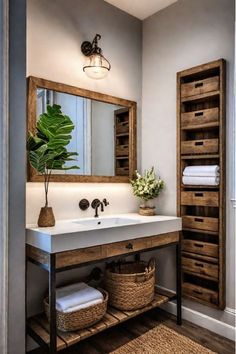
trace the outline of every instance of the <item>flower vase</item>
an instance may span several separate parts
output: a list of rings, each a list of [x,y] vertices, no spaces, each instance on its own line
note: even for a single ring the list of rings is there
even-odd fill
[[[154,199],[152,199],[147,201],[143,200],[142,201],[139,208],[139,214],[145,216],[154,216],[156,214],[156,210],[154,202]]]
[[[42,207],[40,213],[38,220],[38,226],[41,227],[50,227],[55,226],[55,218],[54,216],[52,207]]]

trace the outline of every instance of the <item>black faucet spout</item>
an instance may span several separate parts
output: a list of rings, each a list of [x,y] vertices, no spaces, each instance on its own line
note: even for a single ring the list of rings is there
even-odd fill
[[[95,213],[94,217],[98,218],[96,217],[100,216],[98,214],[98,209],[100,205],[101,207],[101,212],[104,212],[104,207],[103,202],[99,201],[96,205],[95,209]]]

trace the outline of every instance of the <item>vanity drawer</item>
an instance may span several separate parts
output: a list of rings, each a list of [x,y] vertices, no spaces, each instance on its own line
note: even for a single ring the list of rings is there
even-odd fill
[[[190,297],[197,298],[210,303],[217,305],[218,303],[218,294],[217,292],[207,288],[196,285],[186,282],[182,283],[183,295],[190,296]]]
[[[219,206],[219,194],[218,192],[214,192],[196,191],[195,192],[189,191],[188,192],[184,191],[186,192],[181,192],[181,205],[187,205],[191,206],[192,205],[200,206],[217,207]]]
[[[207,217],[197,216],[190,216],[186,215],[182,217],[183,224],[183,228],[189,228],[203,230],[213,231],[217,232],[219,228],[218,222],[218,218]]]
[[[192,126],[196,125],[204,127],[204,125],[218,123],[219,121],[219,108],[210,108],[212,109],[207,109],[190,112],[184,113],[181,114],[181,126],[184,127]]]
[[[214,153],[218,153],[219,149],[219,140],[217,139],[202,139],[204,140],[183,141],[181,144],[181,154],[197,154]]]
[[[116,148],[116,156],[128,156],[129,154],[129,145],[117,145]]]
[[[107,257],[111,257],[126,254],[131,253],[149,248],[151,248],[151,239],[145,238],[141,238],[143,239],[137,239],[119,242],[118,242],[111,244],[107,244],[102,246],[103,250],[103,254]]]
[[[92,261],[101,259],[103,258],[102,247],[100,246],[92,246],[94,247],[90,247],[82,249],[72,250],[59,253],[56,254],[56,269],[61,269],[59,268],[67,267]]]
[[[183,240],[182,246],[183,251],[186,252],[194,253],[217,258],[218,256],[218,245],[206,242],[191,240]]]
[[[199,260],[191,259],[193,258],[182,257],[182,266],[183,270],[187,272],[189,271],[197,274],[204,275],[208,276],[215,279],[218,279],[218,265],[205,262]]]
[[[185,98],[196,95],[203,94],[208,92],[217,91],[219,90],[219,76],[215,76],[209,78],[192,82],[188,83],[181,84],[181,98]]]
[[[123,121],[125,122],[120,122],[116,124],[116,134],[127,133],[129,133],[129,121]]]

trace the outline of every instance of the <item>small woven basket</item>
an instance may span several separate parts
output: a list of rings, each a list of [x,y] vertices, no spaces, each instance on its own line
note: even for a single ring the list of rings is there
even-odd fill
[[[105,289],[109,292],[109,304],[114,307],[121,310],[135,310],[146,306],[153,300],[155,291],[154,289],[155,285],[155,260],[153,257],[148,263],[144,262],[131,262],[115,266],[113,269],[107,269],[104,284]]]
[[[68,313],[64,313],[60,311],[56,310],[56,316],[57,328],[62,331],[65,332],[69,331],[73,331],[86,328],[100,321],[106,313],[108,300],[108,293],[102,289],[98,289],[102,292],[104,298],[103,302],[89,307],[84,309],[81,309],[77,311]],[[44,299],[44,307],[47,318],[50,320],[49,309],[48,297]]]

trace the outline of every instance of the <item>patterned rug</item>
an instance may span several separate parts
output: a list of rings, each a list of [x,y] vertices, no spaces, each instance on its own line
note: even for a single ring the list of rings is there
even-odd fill
[[[126,344],[118,349],[112,352],[111,354],[217,354],[210,350],[195,342],[187,337],[182,335],[171,329],[162,324],[158,326]]]

